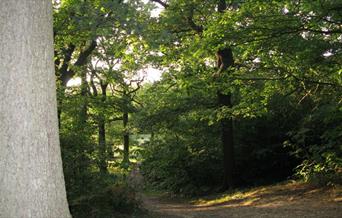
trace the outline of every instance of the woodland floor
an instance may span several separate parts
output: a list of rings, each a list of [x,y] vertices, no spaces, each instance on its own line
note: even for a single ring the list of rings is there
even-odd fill
[[[301,183],[288,183],[276,185],[259,187],[243,191],[210,196],[195,200],[171,198],[164,194],[146,193],[141,194],[143,205],[148,211],[148,215],[144,216],[150,218],[214,218],[255,217],[276,218],[285,217],[294,218],[298,217],[319,218],[333,218],[342,217],[342,187],[338,186],[331,188],[317,188]]]

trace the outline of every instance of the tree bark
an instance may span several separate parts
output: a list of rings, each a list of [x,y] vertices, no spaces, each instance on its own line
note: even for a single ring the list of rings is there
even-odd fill
[[[100,154],[100,166],[99,166],[101,174],[102,173],[107,173],[107,154],[106,141],[105,137],[106,137],[105,125],[105,121],[104,116],[100,115],[99,114],[98,123],[98,139]]]
[[[107,167],[107,159],[108,155],[107,155],[106,136],[105,121],[105,117],[104,113],[100,113],[99,115],[98,122],[98,139],[100,154],[100,172],[102,173],[106,173],[108,172]],[[106,92],[108,84],[106,83],[101,82],[101,88],[102,94],[101,99],[102,103],[102,107],[105,107],[106,97],[107,99]]]
[[[129,133],[127,129],[128,119],[128,114],[129,113],[125,112],[123,114],[123,120],[124,134],[123,138],[124,146],[124,154],[123,163],[129,163]]]
[[[87,97],[88,91],[87,73],[85,69],[83,69],[80,76],[81,78],[81,96],[82,100],[79,117],[80,126],[83,127],[85,127],[87,123],[88,113],[88,95]]]
[[[226,189],[234,187],[234,176],[235,164],[234,151],[233,118],[225,118],[221,120],[221,139],[223,154],[223,168],[224,172],[223,179],[223,189]],[[231,48],[224,48],[217,51],[217,56],[218,60],[217,62],[218,72],[217,74],[219,78],[222,73],[227,73],[226,71],[229,67],[233,66],[234,62],[233,56]],[[217,92],[218,105],[221,107],[224,106],[230,108],[232,107],[231,92],[227,93],[219,89]],[[227,7],[226,0],[219,0],[218,5],[218,12],[223,13]]]
[[[232,118],[225,118],[221,120],[221,139],[223,154],[223,167],[224,171],[223,182],[223,189],[226,189],[234,187],[234,172],[235,168],[234,147],[233,126],[233,122]],[[232,106],[231,99],[231,95],[230,93],[226,94],[224,94],[220,91],[217,92],[218,102],[220,106],[225,106],[229,108],[233,107]]]
[[[50,0],[0,0],[0,85],[2,89],[0,95],[0,218],[66,218],[70,217],[66,195],[59,141],[57,115],[56,90],[53,56],[52,6]]]

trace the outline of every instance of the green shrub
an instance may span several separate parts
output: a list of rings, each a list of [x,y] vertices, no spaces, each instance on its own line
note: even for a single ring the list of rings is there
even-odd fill
[[[120,184],[116,184],[104,188],[93,194],[81,196],[78,198],[70,202],[70,207],[71,213],[74,218],[105,218],[124,217],[128,215],[128,214],[132,214],[140,209],[140,202],[136,199],[136,195],[134,190],[125,185]]]
[[[312,183],[320,186],[334,184],[342,184],[342,159],[337,157],[335,153],[329,152],[324,152],[319,158],[311,159],[307,159],[302,162],[296,169],[296,174],[299,178],[303,178],[304,181]]]
[[[194,151],[194,146],[198,146],[185,141],[185,144],[177,142],[178,141],[170,139],[166,142],[158,141],[154,141],[148,145],[144,154],[144,160],[142,164],[141,169],[145,179],[152,184],[153,187],[160,189],[165,189],[178,194],[191,195],[198,194],[206,190],[210,187],[216,186],[219,184],[221,175],[221,162],[218,157],[216,152],[214,152],[216,146],[206,146],[198,152]]]
[[[339,108],[333,105],[324,105],[319,107],[309,116],[304,119],[301,126],[290,134],[292,136],[291,140],[286,142],[286,146],[292,147],[295,155],[302,158],[302,162],[296,169],[296,175],[305,181],[313,183],[317,185],[342,184],[342,108]]]

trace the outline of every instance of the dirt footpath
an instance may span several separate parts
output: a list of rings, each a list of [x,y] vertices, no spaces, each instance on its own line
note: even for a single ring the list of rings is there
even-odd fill
[[[328,188],[315,188],[304,184],[296,183],[289,183],[287,184],[260,187],[244,191],[207,197],[202,199],[193,200],[175,199],[171,199],[161,195],[151,194],[143,194],[142,199],[144,207],[150,212],[148,217],[155,218],[230,218],[241,217],[245,218],[253,217],[276,218],[284,217],[293,218],[299,217],[318,218],[342,218],[342,187]]]

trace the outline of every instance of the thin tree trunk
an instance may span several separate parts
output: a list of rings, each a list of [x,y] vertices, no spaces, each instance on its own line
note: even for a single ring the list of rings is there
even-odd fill
[[[129,133],[127,129],[128,120],[129,118],[128,119],[128,114],[129,113],[125,112],[123,114],[123,121],[124,133],[123,137],[124,147],[124,154],[123,163],[129,163]]]
[[[105,115],[102,113],[99,114],[98,127],[98,141],[100,149],[100,172],[103,173],[107,173],[107,154],[106,139],[105,120]],[[103,84],[101,81],[101,86],[102,94],[101,98],[103,108],[107,97],[106,95],[107,83]]]
[[[106,138],[105,119],[105,115],[104,113],[100,111],[98,115],[97,121],[98,125],[98,135],[99,155],[99,163],[98,165],[101,173],[105,174],[108,173],[107,166],[107,159],[108,155],[106,143]],[[100,80],[101,94],[101,107],[104,108],[105,106],[106,101],[107,97],[106,92],[108,84]],[[98,93],[97,88],[94,82],[93,77],[96,73],[94,70],[93,74],[90,79],[90,84],[92,88],[93,94],[96,97],[98,97]]]
[[[62,109],[63,99],[65,95],[65,89],[67,88],[57,84],[57,109],[58,125],[59,129],[61,129],[61,123]]]
[[[55,76],[54,72],[53,55],[52,8],[50,0],[0,0],[0,85],[2,89],[0,93],[0,218],[70,218],[66,197],[65,184],[63,175],[61,155],[59,143],[57,113]]]
[[[107,173],[107,158],[106,145],[106,141],[105,136],[106,138],[105,124],[105,120],[103,115],[99,115],[98,124],[98,139],[100,154],[100,172],[103,173]]]
[[[84,68],[81,72],[81,105],[80,110],[78,116],[78,131],[79,133],[83,132],[86,128],[88,128],[87,124],[88,114],[88,98],[87,94],[88,88],[88,84],[86,78],[87,74]],[[82,148],[78,149],[76,154],[78,157],[77,174],[81,181],[81,189],[83,193],[84,191],[84,187],[86,187],[86,181],[83,173],[85,168],[84,167],[87,160],[85,150],[87,150],[87,144],[82,144]]]
[[[88,95],[87,97],[88,89],[88,84],[86,78],[87,74],[85,70],[84,69],[81,73],[81,95],[82,101],[81,108],[80,112],[79,117],[80,126],[83,128],[86,125],[87,121],[88,99]]]

